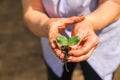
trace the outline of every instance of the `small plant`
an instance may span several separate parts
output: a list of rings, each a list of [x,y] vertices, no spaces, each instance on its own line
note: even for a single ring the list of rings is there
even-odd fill
[[[73,36],[69,38],[67,38],[64,36],[57,36],[56,39],[58,43],[59,44],[63,46],[74,46],[80,41],[80,37],[78,36]]]
[[[69,38],[67,38],[64,36],[57,36],[56,38],[58,45],[63,53],[64,53],[64,58],[65,68],[68,73],[69,71],[67,67],[67,62],[66,62],[68,59],[69,55],[68,54],[69,49],[70,51],[70,46],[74,46],[80,41],[80,37],[78,36],[73,36]]]

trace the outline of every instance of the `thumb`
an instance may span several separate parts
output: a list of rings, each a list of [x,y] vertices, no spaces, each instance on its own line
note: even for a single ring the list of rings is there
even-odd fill
[[[73,24],[83,21],[85,18],[85,16],[81,15],[83,16],[76,16],[70,17],[70,21],[71,19],[73,21],[72,25]]]
[[[72,24],[73,24],[83,21],[85,18],[85,16],[72,16],[74,17],[63,18],[62,21],[64,24],[58,28],[63,29]]]
[[[83,21],[85,18],[85,16],[75,16],[67,18],[66,17],[65,26],[71,25],[69,24],[73,24]]]

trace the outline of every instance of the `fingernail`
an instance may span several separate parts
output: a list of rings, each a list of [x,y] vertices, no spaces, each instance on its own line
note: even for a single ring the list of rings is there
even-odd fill
[[[74,57],[70,56],[69,55],[68,60],[70,60]]]

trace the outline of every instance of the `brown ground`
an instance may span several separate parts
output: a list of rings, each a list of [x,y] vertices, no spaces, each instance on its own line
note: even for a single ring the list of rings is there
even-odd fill
[[[41,52],[40,44],[39,42],[39,38],[36,37],[28,31],[24,24],[22,19],[22,15],[21,0],[13,0],[13,3],[12,0],[0,0],[0,80],[47,80],[46,71],[45,65],[43,59]],[[83,76],[81,75],[82,73],[78,70],[76,69],[74,73],[74,75],[73,80],[82,80]],[[119,77],[120,72],[120,68],[119,70],[118,68],[117,73],[115,76],[116,79],[114,80],[120,80],[120,75]]]

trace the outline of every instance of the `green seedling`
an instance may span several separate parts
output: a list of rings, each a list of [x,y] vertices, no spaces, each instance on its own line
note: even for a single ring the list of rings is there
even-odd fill
[[[64,36],[57,36],[56,39],[58,44],[64,46],[74,46],[80,41],[80,37],[78,36],[73,36],[69,38],[67,38]]]
[[[57,35],[56,40],[58,44],[58,47],[59,45],[61,50],[64,54],[64,58],[65,68],[68,73],[69,71],[67,67],[67,62],[66,62],[68,59],[69,55],[68,54],[69,49],[70,51],[70,46],[76,46],[74,45],[78,44],[79,40],[80,42],[80,37],[78,36],[73,36],[69,38],[67,38],[64,36],[58,36]]]

